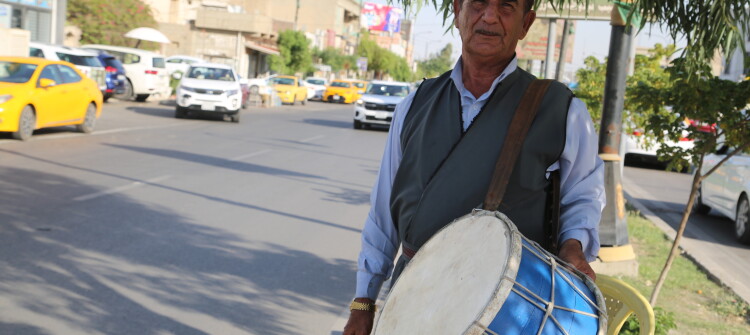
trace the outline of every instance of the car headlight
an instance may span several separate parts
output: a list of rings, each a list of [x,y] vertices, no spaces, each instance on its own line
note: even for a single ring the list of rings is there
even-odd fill
[[[0,104],[3,103],[4,103],[12,99],[13,97],[13,96],[9,94],[4,94],[6,95],[0,95]]]
[[[287,91],[284,93],[288,94],[292,94],[292,92],[291,91]]]
[[[230,90],[226,91],[226,92],[228,96],[232,96],[238,94],[239,94],[239,90]]]
[[[180,89],[183,90],[191,92],[195,92],[197,91],[193,88],[192,88],[185,86],[180,86]]]
[[[356,101],[356,105],[358,106],[362,106],[364,105],[364,101],[361,99],[360,99]]]

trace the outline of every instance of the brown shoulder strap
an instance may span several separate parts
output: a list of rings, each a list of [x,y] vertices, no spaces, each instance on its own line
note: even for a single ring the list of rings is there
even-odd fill
[[[493,211],[497,210],[503,199],[509,179],[525,138],[536,115],[540,104],[552,80],[534,80],[527,89],[519,105],[516,110],[511,122],[498,158],[490,185],[484,201],[483,209]]]

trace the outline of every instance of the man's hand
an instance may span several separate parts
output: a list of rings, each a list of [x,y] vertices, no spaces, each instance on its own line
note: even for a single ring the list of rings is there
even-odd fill
[[[344,329],[343,335],[368,335],[371,333],[373,326],[375,313],[373,312],[357,310],[353,310],[350,312],[350,316],[346,325]],[[366,303],[374,303],[371,299],[365,298],[356,298],[355,301]]]
[[[577,269],[591,278],[591,279],[596,280],[596,275],[595,273],[586,260],[582,250],[582,246],[579,240],[570,239],[563,242],[558,254],[558,257],[564,261],[569,263]]]

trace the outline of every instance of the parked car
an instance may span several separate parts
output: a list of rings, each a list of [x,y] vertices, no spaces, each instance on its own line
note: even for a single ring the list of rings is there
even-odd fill
[[[192,114],[216,115],[221,114],[229,116],[233,122],[239,122],[242,94],[239,78],[234,70],[227,65],[210,63],[195,63],[190,66],[186,74],[182,78],[177,89],[177,106],[175,112],[175,118],[184,118]]]
[[[404,99],[411,91],[411,87],[409,83],[400,82],[378,81],[374,81],[369,84],[368,89],[362,97],[356,101],[354,108],[354,115],[353,128],[360,129],[365,126],[376,125],[390,126],[396,105]]]
[[[624,141],[623,150],[624,161],[628,161],[632,159],[636,159],[652,163],[659,163],[657,156],[657,152],[661,147],[662,144],[657,143],[647,144],[645,137],[641,131],[637,129],[629,133],[622,136]],[[694,145],[694,140],[690,138],[687,131],[683,131],[678,141],[666,141],[665,144],[671,147],[680,147],[686,150],[692,149]],[[714,131],[713,126],[700,123],[689,119],[683,121],[685,128],[691,127],[695,128],[699,131],[706,132],[710,132]]]
[[[65,61],[73,64],[86,76],[94,80],[98,85],[103,94],[105,93],[107,88],[105,68],[98,58],[97,54],[92,52],[80,49],[63,46],[54,45],[35,42],[29,42],[29,56],[42,58],[50,60]]]
[[[311,87],[313,86],[309,84],[305,81],[300,81],[301,84],[306,88],[307,92],[307,94],[306,99],[309,100],[313,99],[315,95],[315,88]]]
[[[308,85],[310,87],[314,90],[314,96],[309,100],[323,100],[323,96],[325,92],[328,81],[324,78],[313,77],[309,77],[304,80]]]
[[[330,102],[336,102],[351,103],[358,100],[354,98],[357,97],[357,89],[354,85],[352,81],[348,80],[334,80],[326,89],[323,96],[323,101]]]
[[[271,80],[277,76],[275,75],[270,75],[270,76],[258,78],[247,79],[247,84],[249,88],[251,94],[270,94],[272,89],[272,85]]]
[[[160,95],[165,97],[170,95],[171,91],[169,84],[169,76],[167,72],[164,57],[153,52],[139,49],[105,45],[85,45],[81,48],[94,51],[104,51],[116,57],[123,65],[126,71],[126,80],[123,98],[133,98],[137,101],[142,102],[152,95]]]
[[[295,105],[298,101],[305,105],[307,100],[307,89],[296,76],[277,76],[269,80],[269,84],[272,84],[274,89],[282,102],[285,103]]]
[[[700,186],[693,210],[700,214],[707,214],[711,211],[734,220],[734,229],[736,238],[742,243],[750,245],[750,150],[743,153],[733,156],[715,171],[704,179]],[[725,158],[729,148],[724,146],[714,154],[707,155],[704,159],[702,173],[709,171],[720,161]]]
[[[29,139],[35,129],[71,125],[75,125],[80,132],[90,133],[94,130],[96,119],[101,115],[102,95],[96,82],[86,76],[71,63],[31,57],[0,57],[0,125],[0,132],[11,132],[14,138],[21,140]]]
[[[354,87],[353,89],[355,93],[353,97],[353,101],[360,99],[363,94],[367,91],[368,86],[368,82],[366,81],[356,80],[352,80]]]
[[[185,74],[191,65],[197,63],[204,63],[205,61],[199,58],[189,56],[181,55],[175,55],[166,58],[166,67],[169,75],[172,76],[174,73],[179,72]]]
[[[103,95],[103,98],[105,102],[114,95],[122,95],[125,93],[126,73],[122,63],[113,56],[103,51],[98,51],[98,57],[101,63],[105,66],[106,80],[106,89]]]

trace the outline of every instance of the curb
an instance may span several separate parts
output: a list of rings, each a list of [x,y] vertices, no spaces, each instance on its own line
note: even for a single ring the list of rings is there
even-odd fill
[[[725,270],[713,265],[707,258],[699,253],[691,253],[690,249],[692,242],[687,239],[683,239],[679,247],[682,254],[698,266],[700,270],[706,273],[711,280],[728,289],[735,295],[750,305],[750,295],[744,295],[734,289],[729,281],[724,279],[726,274]],[[655,214],[638,200],[634,198],[631,194],[623,190],[624,195],[627,201],[658,228],[673,242],[677,231]],[[701,249],[696,246],[696,251]]]

